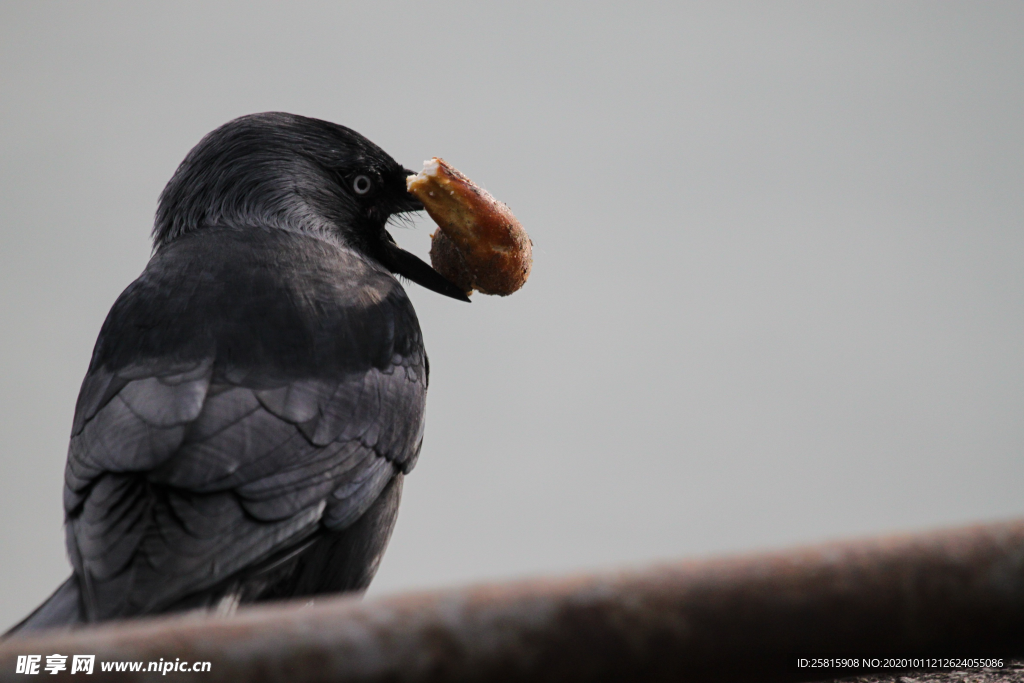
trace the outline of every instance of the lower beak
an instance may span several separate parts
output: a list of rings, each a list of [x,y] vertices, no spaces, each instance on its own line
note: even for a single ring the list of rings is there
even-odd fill
[[[393,241],[384,244],[381,262],[394,273],[405,277],[430,290],[460,301],[470,302],[471,300],[462,289],[442,276],[429,265],[414,255],[401,249]]]
[[[399,201],[399,207],[394,213],[401,213],[424,210],[425,207],[421,201],[411,194],[407,194]]]

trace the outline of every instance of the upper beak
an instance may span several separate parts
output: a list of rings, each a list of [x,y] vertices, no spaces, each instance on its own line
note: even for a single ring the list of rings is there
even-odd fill
[[[402,187],[401,197],[398,202],[398,207],[395,212],[396,213],[415,211],[423,210],[425,208],[421,201]],[[405,175],[408,176],[416,175],[416,172],[405,168]]]

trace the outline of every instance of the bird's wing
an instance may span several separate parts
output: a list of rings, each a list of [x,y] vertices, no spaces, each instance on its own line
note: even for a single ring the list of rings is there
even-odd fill
[[[355,363],[322,377],[281,378],[282,372],[239,371],[210,353],[190,361],[173,360],[173,354],[131,363],[115,369],[95,361],[81,389],[69,450],[65,490],[69,555],[79,576],[87,615],[93,620],[155,612],[289,552],[322,529],[343,530],[363,514],[397,472],[407,472],[413,466],[422,438],[426,385],[426,360],[416,325],[412,343],[394,343],[394,319],[412,310],[403,294],[347,313],[349,326],[363,332],[388,319],[373,343],[392,344],[384,362]],[[122,340],[139,345],[128,333],[110,329],[99,347]]]
[[[376,369],[335,381],[299,380],[278,387],[261,389],[211,382],[213,363],[205,360],[188,369],[175,366],[173,374],[137,376],[106,372],[89,375],[69,451],[65,490],[70,552],[77,571],[84,580],[86,600],[94,616],[107,617],[111,607],[124,614],[147,613],[215,584],[298,543],[322,525],[333,530],[345,529],[365,511],[395,474],[411,467],[422,437],[425,379],[422,368],[400,361],[385,371]]]

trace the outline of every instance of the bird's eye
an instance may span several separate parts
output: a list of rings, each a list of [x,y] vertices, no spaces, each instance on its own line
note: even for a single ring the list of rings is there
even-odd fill
[[[372,186],[372,181],[367,175],[358,175],[353,179],[352,184],[353,189],[356,194],[363,195],[369,192]]]

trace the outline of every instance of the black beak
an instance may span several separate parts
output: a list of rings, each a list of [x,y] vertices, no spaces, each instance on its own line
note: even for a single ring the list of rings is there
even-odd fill
[[[404,177],[403,179],[403,186],[397,203],[397,207],[394,212],[400,213],[423,210],[425,208],[421,201],[405,189],[404,184]],[[416,172],[407,169],[403,169],[406,177],[416,175]]]
[[[407,193],[398,201],[398,207],[395,213],[400,213],[424,210],[424,206],[421,201],[411,194]]]
[[[414,255],[399,248],[390,234],[385,231],[385,240],[379,261],[393,273],[404,277],[430,290],[461,301],[470,302],[468,295],[459,287],[448,280],[426,263]],[[424,206],[421,201],[405,190],[403,178],[403,186],[399,197],[395,199],[393,213],[400,213],[423,210]],[[405,169],[405,176],[416,175],[413,171]]]
[[[470,302],[469,296],[457,286],[442,276],[429,265],[414,255],[403,250],[393,243],[385,243],[380,261],[386,267],[393,273],[403,276],[416,283],[430,290],[461,301]]]

